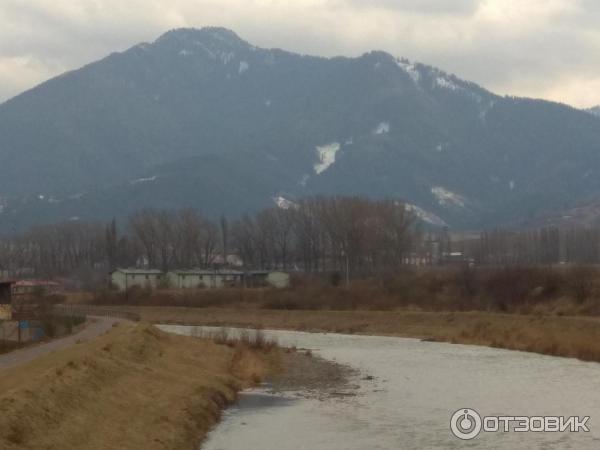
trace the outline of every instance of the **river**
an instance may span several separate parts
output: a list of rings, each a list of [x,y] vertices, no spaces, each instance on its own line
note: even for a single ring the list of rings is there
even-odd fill
[[[482,347],[427,342],[403,338],[274,331],[267,331],[267,335],[281,345],[310,349],[319,356],[358,368],[354,395],[316,399],[293,394],[273,395],[266,388],[243,392],[238,403],[226,411],[221,422],[211,433],[202,450],[336,450],[456,448],[509,449],[600,449],[600,364],[534,354]],[[472,440],[460,440],[450,432],[450,419],[453,413],[461,408],[471,408],[483,416],[589,416],[588,432],[482,432]],[[193,327],[163,325],[163,330],[180,334],[191,334]]]

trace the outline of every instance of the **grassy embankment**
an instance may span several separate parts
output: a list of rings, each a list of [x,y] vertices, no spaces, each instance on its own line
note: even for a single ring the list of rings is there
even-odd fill
[[[140,313],[144,319],[151,322],[243,326],[311,331],[392,335],[458,343],[499,347],[600,362],[600,271],[591,267],[547,268],[542,267],[499,268],[434,270],[409,270],[389,276],[353,282],[349,287],[331,285],[325,280],[299,281],[292,288],[281,290],[253,289],[200,290],[179,292],[161,291],[151,292],[142,290],[130,292],[126,299],[123,294],[106,292],[97,294],[92,302],[102,305],[128,305],[119,307]]]
[[[29,364],[0,372],[0,448],[5,449],[148,449],[195,449],[219,416],[222,409],[235,399],[237,391],[258,381],[277,367],[278,354],[267,344],[262,348],[241,342],[216,343],[210,340],[168,335],[148,325],[121,324],[96,340],[45,356]]]
[[[219,326],[258,327],[266,329],[281,329],[314,332],[334,332],[338,333],[408,337],[443,342],[487,346],[552,355],[577,358],[588,361],[600,361],[600,319],[583,317],[516,315],[497,313],[471,312],[376,311],[320,311],[205,308],[165,307],[133,307],[121,306],[120,309],[137,312],[146,322]]]

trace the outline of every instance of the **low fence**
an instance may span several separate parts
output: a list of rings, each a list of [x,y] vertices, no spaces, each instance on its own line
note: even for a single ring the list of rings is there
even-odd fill
[[[45,334],[37,321],[21,320],[23,321],[9,320],[2,320],[0,323],[0,342],[7,342],[24,343],[41,340]]]
[[[0,343],[26,343],[43,339],[46,335],[43,324],[44,319],[37,314],[22,308],[18,312],[14,314],[13,320],[0,320]],[[93,316],[117,318],[133,321],[140,321],[140,315],[135,313],[117,310],[118,309],[84,305],[53,305],[50,315],[75,318],[81,318],[85,319],[89,316]],[[72,331],[73,324],[77,324],[81,321],[67,321],[71,323],[66,325],[69,335]],[[53,325],[65,327],[64,324]],[[57,336],[50,335],[50,337],[61,337]]]
[[[89,305],[61,305],[63,304],[53,306],[53,312],[56,314],[70,316],[95,316],[117,318],[133,321],[140,321],[141,319],[140,315],[135,313],[120,310],[108,307],[104,307]]]

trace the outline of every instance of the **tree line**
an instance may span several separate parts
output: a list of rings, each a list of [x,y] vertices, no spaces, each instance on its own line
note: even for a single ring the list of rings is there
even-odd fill
[[[600,227],[587,227],[571,226],[569,227],[545,227],[536,229],[516,231],[512,230],[497,230],[481,232],[478,238],[458,241],[453,243],[454,248],[479,265],[548,265],[565,263],[582,264],[600,264]]]
[[[423,232],[415,216],[400,202],[389,200],[377,201],[354,197],[310,197],[282,208],[272,207],[231,220],[223,216],[216,220],[204,216],[194,209],[166,210],[146,209],[136,212],[120,225],[114,219],[109,223],[84,223],[76,221],[36,226],[20,234],[0,239],[0,276],[23,277],[67,277],[81,278],[95,272],[104,274],[115,267],[147,267],[164,270],[191,268],[213,268],[231,264],[241,264],[248,269],[274,269],[313,272],[336,272],[350,276],[361,276],[395,270],[406,264],[437,264],[449,261],[444,257],[454,251],[462,254],[465,262],[472,262],[478,265],[525,265],[570,263],[591,264],[600,263],[600,228],[571,227],[567,228],[550,227],[518,231],[499,230],[485,231],[468,239],[452,237],[446,230]]]
[[[230,263],[232,255],[248,268],[261,269],[301,270],[310,272],[327,271],[338,271],[350,274],[362,274],[394,269],[405,263],[419,241],[420,235],[415,217],[402,203],[390,200],[376,201],[353,197],[312,197],[290,204],[287,208],[273,207],[240,217],[232,221],[225,217],[213,221],[192,208],[173,211],[145,209],[132,214],[123,226],[118,226],[115,220],[107,224],[73,222],[36,226],[18,235],[0,240],[0,270],[7,271],[13,276],[37,276],[52,277],[72,275],[82,271],[105,271],[118,267],[146,266],[163,270],[186,268],[209,268]]]

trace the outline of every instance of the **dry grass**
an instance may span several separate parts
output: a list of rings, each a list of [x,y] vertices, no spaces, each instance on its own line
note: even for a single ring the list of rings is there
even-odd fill
[[[482,318],[474,322],[438,333],[434,336],[435,340],[457,343],[481,345],[557,356],[577,358],[586,361],[593,361],[600,362],[600,322],[593,320],[544,317],[536,317],[519,316],[500,319],[496,317]]]
[[[257,382],[276,365],[277,355],[257,351],[245,345],[220,345],[205,339],[168,335],[148,325],[121,325],[94,341],[43,357],[25,366],[2,371],[0,379],[0,448],[5,449],[171,449],[196,449],[203,436],[218,419],[221,410],[235,398],[238,389]]]
[[[539,313],[575,315],[600,315],[600,272],[597,268],[588,266],[560,267],[555,268],[538,266],[524,267],[513,266],[507,267],[405,269],[397,272],[355,281],[349,286],[339,286],[325,278],[296,279],[294,286],[286,289],[245,289],[241,288],[158,291],[134,288],[128,294],[107,291],[96,293],[91,302],[100,305],[168,306],[211,308],[306,310],[325,310],[346,311],[353,310],[388,311],[402,309],[416,309],[424,311],[486,311],[523,314],[535,314]]]
[[[271,339],[267,338],[262,330],[257,328],[252,329],[246,328],[232,332],[224,327],[215,331],[196,329],[192,329],[192,337],[207,339],[221,345],[226,345],[230,347],[240,346],[257,350],[270,351],[277,348],[277,342]]]
[[[336,285],[329,280],[316,278],[299,280],[289,289],[229,289],[169,292],[133,291],[126,298],[123,294],[106,292],[97,294],[94,299],[95,303],[129,305],[124,309],[133,309],[145,319],[154,322],[250,327],[315,331],[393,335],[469,344],[493,346],[596,361],[600,360],[600,270],[593,266],[547,267],[539,266],[511,266],[505,267],[407,269],[391,274],[355,281],[348,287]]]
[[[332,332],[354,334],[399,336],[457,343],[490,346],[600,362],[600,319],[582,317],[527,315],[475,312],[372,311],[310,311],[254,310],[178,308],[144,307],[119,307],[123,309],[133,310],[142,316],[144,320],[152,322],[215,326],[256,327],[267,329],[282,329],[315,332]]]

